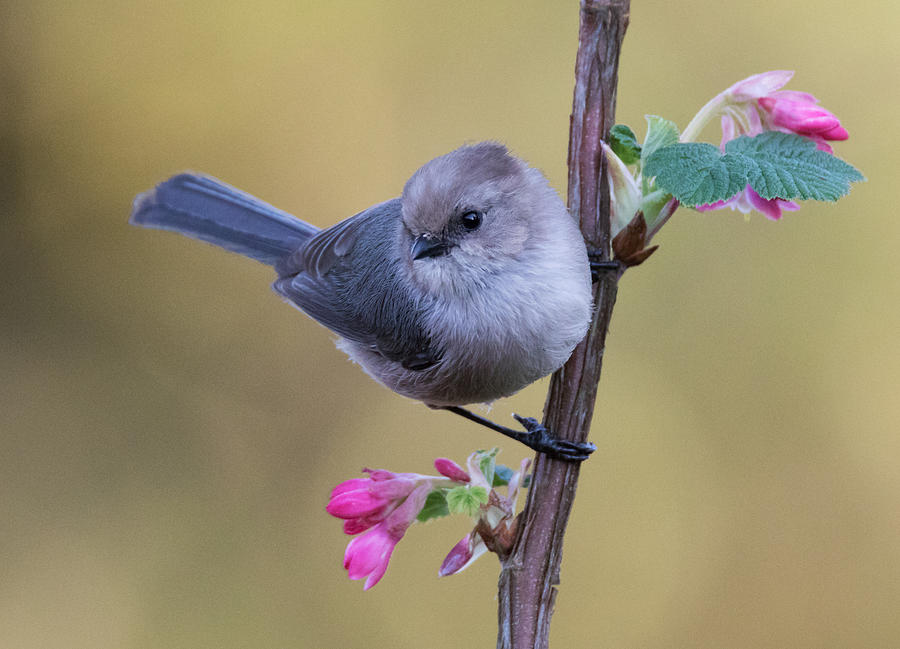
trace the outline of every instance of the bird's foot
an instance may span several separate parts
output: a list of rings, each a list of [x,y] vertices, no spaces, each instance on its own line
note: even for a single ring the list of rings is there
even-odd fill
[[[597,283],[603,274],[612,273],[620,274],[624,270],[624,266],[620,261],[616,260],[601,259],[599,252],[588,250],[588,259],[593,283]]]
[[[575,442],[557,438],[544,426],[534,418],[521,416],[513,414],[514,418],[522,425],[525,431],[511,431],[517,434],[513,438],[539,453],[547,455],[555,459],[572,462],[581,462],[585,460],[596,450],[596,446],[589,442]]]
[[[588,458],[596,448],[594,444],[587,442],[581,443],[556,438],[549,430],[534,418],[522,417],[513,413],[513,417],[522,425],[525,430],[518,430],[502,426],[486,418],[476,414],[464,408],[456,406],[448,406],[444,409],[498,432],[527,446],[535,451],[556,459],[572,462],[581,462]]]

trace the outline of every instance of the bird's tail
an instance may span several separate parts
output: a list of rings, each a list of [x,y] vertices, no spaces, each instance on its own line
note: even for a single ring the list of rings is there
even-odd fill
[[[318,228],[209,176],[183,172],[163,182],[154,188],[137,196],[134,200],[130,222],[139,226],[175,231],[190,237],[209,242],[226,249],[272,265],[291,253],[318,232]]]

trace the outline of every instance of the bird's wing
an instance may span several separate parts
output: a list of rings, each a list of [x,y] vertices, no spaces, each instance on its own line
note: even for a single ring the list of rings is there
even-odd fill
[[[395,240],[400,212],[400,199],[392,199],[351,217],[320,233],[276,267],[280,276],[274,284],[275,290],[313,318],[342,337],[368,347],[372,350],[413,370],[425,369],[440,361],[441,353],[433,348],[422,324],[423,304],[404,282],[400,259],[396,258]]]
[[[294,276],[279,278],[273,285],[273,289],[315,320],[343,338],[374,348],[377,343],[377,337],[370,323],[358,318],[342,299],[342,295],[336,292],[330,282],[305,273],[301,273]]]
[[[320,278],[325,276],[332,267],[354,247],[360,235],[367,227],[391,217],[400,218],[400,199],[393,199],[373,206],[330,227],[319,232],[295,252],[282,261],[276,268],[280,277],[305,272]]]

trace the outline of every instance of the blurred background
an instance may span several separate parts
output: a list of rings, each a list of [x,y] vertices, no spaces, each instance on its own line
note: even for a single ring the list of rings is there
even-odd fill
[[[497,563],[487,556],[461,575],[438,580],[436,568],[470,523],[449,518],[412,529],[398,547],[385,580],[366,594],[340,567],[346,538],[324,508],[330,488],[367,466],[428,473],[437,455],[463,460],[475,448],[499,444],[504,462],[515,466],[526,452],[483,429],[394,395],[377,385],[334,349],[331,334],[281,302],[269,289],[271,269],[184,238],[126,225],[132,197],[180,169],[204,170],[322,227],[397,193],[420,164],[465,142],[496,138],[542,169],[563,194],[578,2],[172,2],[11,0],[0,7],[0,143],[3,153],[0,263],[0,648],[73,649],[494,646]],[[643,135],[645,113],[662,114],[683,126],[706,100],[743,76],[771,69],[797,69],[791,88],[813,92],[852,134],[836,151],[869,177],[838,205],[808,203],[778,223],[730,212],[679,212],[659,235],[660,252],[621,281],[592,436],[599,449],[584,468],[568,535],[551,641],[557,647],[896,647],[900,638],[900,401],[898,221],[894,216],[900,5],[886,2],[746,2],[634,0],[620,71],[618,119]],[[492,417],[541,413],[547,381],[495,405]]]

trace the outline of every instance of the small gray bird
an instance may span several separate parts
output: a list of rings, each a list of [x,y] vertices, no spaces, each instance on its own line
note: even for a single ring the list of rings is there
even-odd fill
[[[489,402],[510,395],[562,366],[587,330],[592,314],[591,270],[584,240],[562,201],[540,173],[496,143],[486,142],[457,149],[425,164],[407,181],[401,197],[375,205],[323,231],[213,178],[195,174],[179,174],[134,199],[131,223],[179,232],[272,265],[277,273],[274,291],[339,336],[337,344],[373,378],[399,394],[465,416],[557,458],[584,460],[595,447],[556,439],[535,420],[516,416],[525,431],[504,428],[459,406]]]

